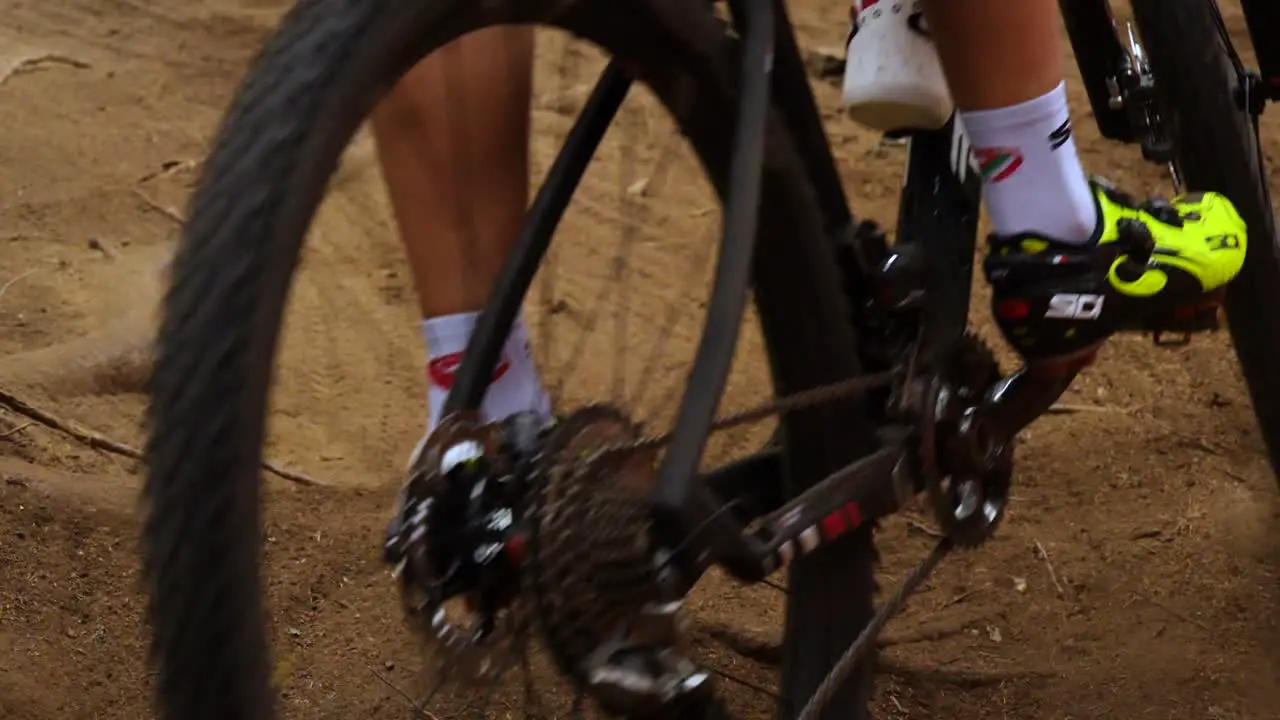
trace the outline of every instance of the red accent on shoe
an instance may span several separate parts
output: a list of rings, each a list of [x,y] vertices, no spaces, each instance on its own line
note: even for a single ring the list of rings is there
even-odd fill
[[[1030,308],[1028,302],[1014,298],[1010,298],[999,302],[996,309],[996,314],[1001,318],[1007,320],[1020,320],[1026,318],[1030,313]]]

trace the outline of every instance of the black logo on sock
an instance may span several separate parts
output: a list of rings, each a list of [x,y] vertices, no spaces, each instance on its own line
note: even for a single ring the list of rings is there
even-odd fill
[[[1072,136],[1072,131],[1070,119],[1067,119],[1047,137],[1051,145],[1051,150],[1057,150],[1068,142]]]

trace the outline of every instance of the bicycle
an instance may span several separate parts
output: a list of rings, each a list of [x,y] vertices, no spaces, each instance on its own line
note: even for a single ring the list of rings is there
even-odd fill
[[[382,90],[427,52],[472,28],[499,23],[550,23],[597,43],[613,54],[530,210],[528,221],[459,369],[447,413],[404,492],[420,522],[390,539],[409,610],[445,643],[482,651],[504,620],[536,627],[561,670],[611,712],[638,717],[716,717],[724,714],[708,675],[679,651],[680,601],[712,564],[753,583],[786,566],[790,572],[780,714],[787,717],[865,718],[875,637],[922,579],[952,548],[980,546],[1001,522],[1012,481],[1014,435],[1047,409],[1091,358],[1027,367],[1003,377],[988,349],[965,334],[981,189],[958,125],[912,134],[896,241],[891,245],[873,223],[856,221],[840,183],[784,3],[730,0],[730,22],[693,0],[386,2],[308,0],[287,15],[231,104],[197,192],[173,270],[151,390],[146,561],[161,709],[172,718],[272,718],[258,553],[258,476],[269,378],[287,290],[306,228],[342,149]],[[632,82],[648,84],[676,118],[722,197],[726,222],[706,328],[674,430],[647,437],[609,408],[587,408],[546,433],[521,421],[484,425],[472,414],[569,196]],[[1280,467],[1280,316],[1257,310],[1280,281],[1280,260],[1255,121],[1268,100],[1280,98],[1280,51],[1259,39],[1280,29],[1280,9],[1260,0],[1241,0],[1262,72],[1244,68],[1213,0],[1131,0],[1136,25],[1119,34],[1107,0],[1059,1],[1102,135],[1140,148],[1190,189],[1222,191],[1235,202],[1254,236],[1245,269],[1222,301],[1273,466]],[[453,532],[481,530],[466,592],[479,603],[482,626],[468,635],[441,621],[440,548],[430,546],[429,506],[458,502],[457,489],[486,483],[481,510],[454,519]],[[932,508],[945,538],[878,611],[873,606],[875,551],[870,527],[919,496]],[[714,417],[750,286],[769,349],[776,401],[726,418]],[[777,415],[779,443],[719,471],[697,472],[702,448],[714,430]],[[1143,327],[1159,341],[1217,327],[1216,303],[1157,317]],[[760,491],[777,502],[744,516],[738,494]],[[1144,266],[1149,256],[1135,247],[1127,262]]]

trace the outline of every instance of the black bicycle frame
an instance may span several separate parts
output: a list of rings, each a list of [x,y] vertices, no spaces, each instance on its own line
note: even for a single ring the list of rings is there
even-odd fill
[[[716,474],[699,476],[696,471],[713,408],[699,408],[686,436],[677,424],[676,443],[669,449],[653,496],[658,544],[686,550],[672,559],[690,584],[710,565],[718,564],[743,581],[760,580],[793,557],[897,510],[900,500],[890,479],[902,454],[891,446],[868,456],[823,481],[771,514],[771,528],[759,535],[744,534],[743,524],[709,488],[729,485]],[[972,167],[968,138],[954,121],[939,131],[918,133],[912,137],[895,251],[909,247],[927,258],[929,294],[924,311],[926,328],[924,356],[943,351],[960,338],[966,324],[980,200],[980,179]],[[850,241],[855,225],[783,0],[767,3],[731,2],[735,21],[744,40],[743,91],[736,150],[740,155],[763,135],[766,115],[761,104],[771,91],[816,189],[832,245]],[[714,316],[710,311],[702,351],[715,342],[726,343],[726,368],[740,314]],[[725,469],[728,473],[749,474],[763,466],[778,468],[776,454],[762,453],[758,467],[748,462]],[[715,293],[746,297],[746,276],[730,284],[717,284]],[[728,205],[729,212],[756,215],[756,204]],[[750,249],[727,246],[730,241],[752,241],[727,235],[722,255]],[[702,381],[723,384],[724,372],[717,367],[718,377],[702,376]],[[735,166],[758,177],[759,164]],[[849,278],[856,293],[867,278]],[[772,43],[765,43],[762,28],[772,28]],[[762,56],[772,45],[772,70]],[[874,448],[873,438],[850,438]]]

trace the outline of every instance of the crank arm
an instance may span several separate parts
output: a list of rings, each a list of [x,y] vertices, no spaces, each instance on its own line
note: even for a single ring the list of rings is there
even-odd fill
[[[988,440],[976,445],[988,447],[972,447],[972,451],[984,456],[1013,440],[1016,435],[1049,410],[1067,389],[1081,370],[1094,360],[1093,351],[1088,354],[1070,360],[1036,363],[1024,367],[998,382],[989,392],[981,410]]]
[[[769,553],[766,563],[771,573],[789,563],[796,555],[809,553],[820,545],[893,513],[901,506],[901,493],[895,489],[895,476],[906,455],[901,444],[892,444],[837,471],[759,521],[753,534]]]

